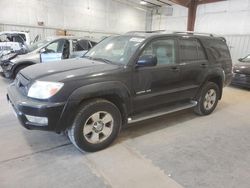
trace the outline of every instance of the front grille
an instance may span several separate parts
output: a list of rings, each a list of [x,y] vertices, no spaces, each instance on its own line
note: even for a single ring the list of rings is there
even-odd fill
[[[19,91],[25,95],[27,95],[28,87],[28,83],[29,85],[30,80],[25,77],[20,73],[16,76],[15,82],[14,80],[15,85],[18,89]]]

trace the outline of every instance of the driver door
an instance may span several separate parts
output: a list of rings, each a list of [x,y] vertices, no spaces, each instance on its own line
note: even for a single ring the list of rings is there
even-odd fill
[[[155,40],[145,47],[140,56],[145,55],[151,55],[157,57],[157,65],[148,67],[136,67],[133,78],[133,85],[134,91],[133,104],[134,112],[138,112],[159,105],[173,102],[178,99],[178,89],[180,86],[180,70],[179,65],[177,62],[177,49],[176,40],[167,38],[163,39],[162,38]]]
[[[62,59],[63,52],[64,46],[64,45],[66,41],[65,39],[61,39],[57,40],[51,43],[44,48],[42,53],[40,55],[41,63],[49,62],[54,61],[58,61]]]

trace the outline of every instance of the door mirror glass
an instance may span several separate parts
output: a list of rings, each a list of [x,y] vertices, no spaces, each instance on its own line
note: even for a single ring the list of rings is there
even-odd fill
[[[40,51],[40,53],[46,53],[46,48],[42,48]]]
[[[150,66],[156,66],[157,64],[157,60],[156,56],[152,55],[144,55],[140,56],[140,57],[137,63],[137,66],[141,67]]]

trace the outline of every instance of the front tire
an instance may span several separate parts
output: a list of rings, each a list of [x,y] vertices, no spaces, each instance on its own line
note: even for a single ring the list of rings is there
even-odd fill
[[[119,133],[122,124],[121,115],[119,109],[112,103],[106,100],[101,99],[97,99],[86,102],[82,104],[74,120],[72,127],[68,131],[68,135],[72,143],[81,151],[85,151],[92,152],[96,151],[101,150],[109,146],[115,139]]]
[[[212,113],[216,107],[218,102],[220,92],[219,88],[217,84],[213,82],[207,82],[202,88],[198,96],[198,103],[196,107],[194,108],[194,112],[199,115],[208,115]]]

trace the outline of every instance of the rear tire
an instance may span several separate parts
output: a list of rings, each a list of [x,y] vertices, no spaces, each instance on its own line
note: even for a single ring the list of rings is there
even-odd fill
[[[199,115],[208,115],[212,113],[216,107],[217,105],[220,92],[219,88],[217,84],[213,82],[207,82],[202,88],[198,96],[198,103],[196,107],[194,108],[194,112]]]
[[[81,151],[85,151],[92,152],[96,151],[101,150],[109,146],[115,139],[118,135],[120,131],[122,123],[121,116],[119,109],[112,103],[106,100],[100,99],[95,99],[97,100],[92,100],[82,104],[74,120],[73,125],[69,128],[67,132],[69,138],[74,145]]]

